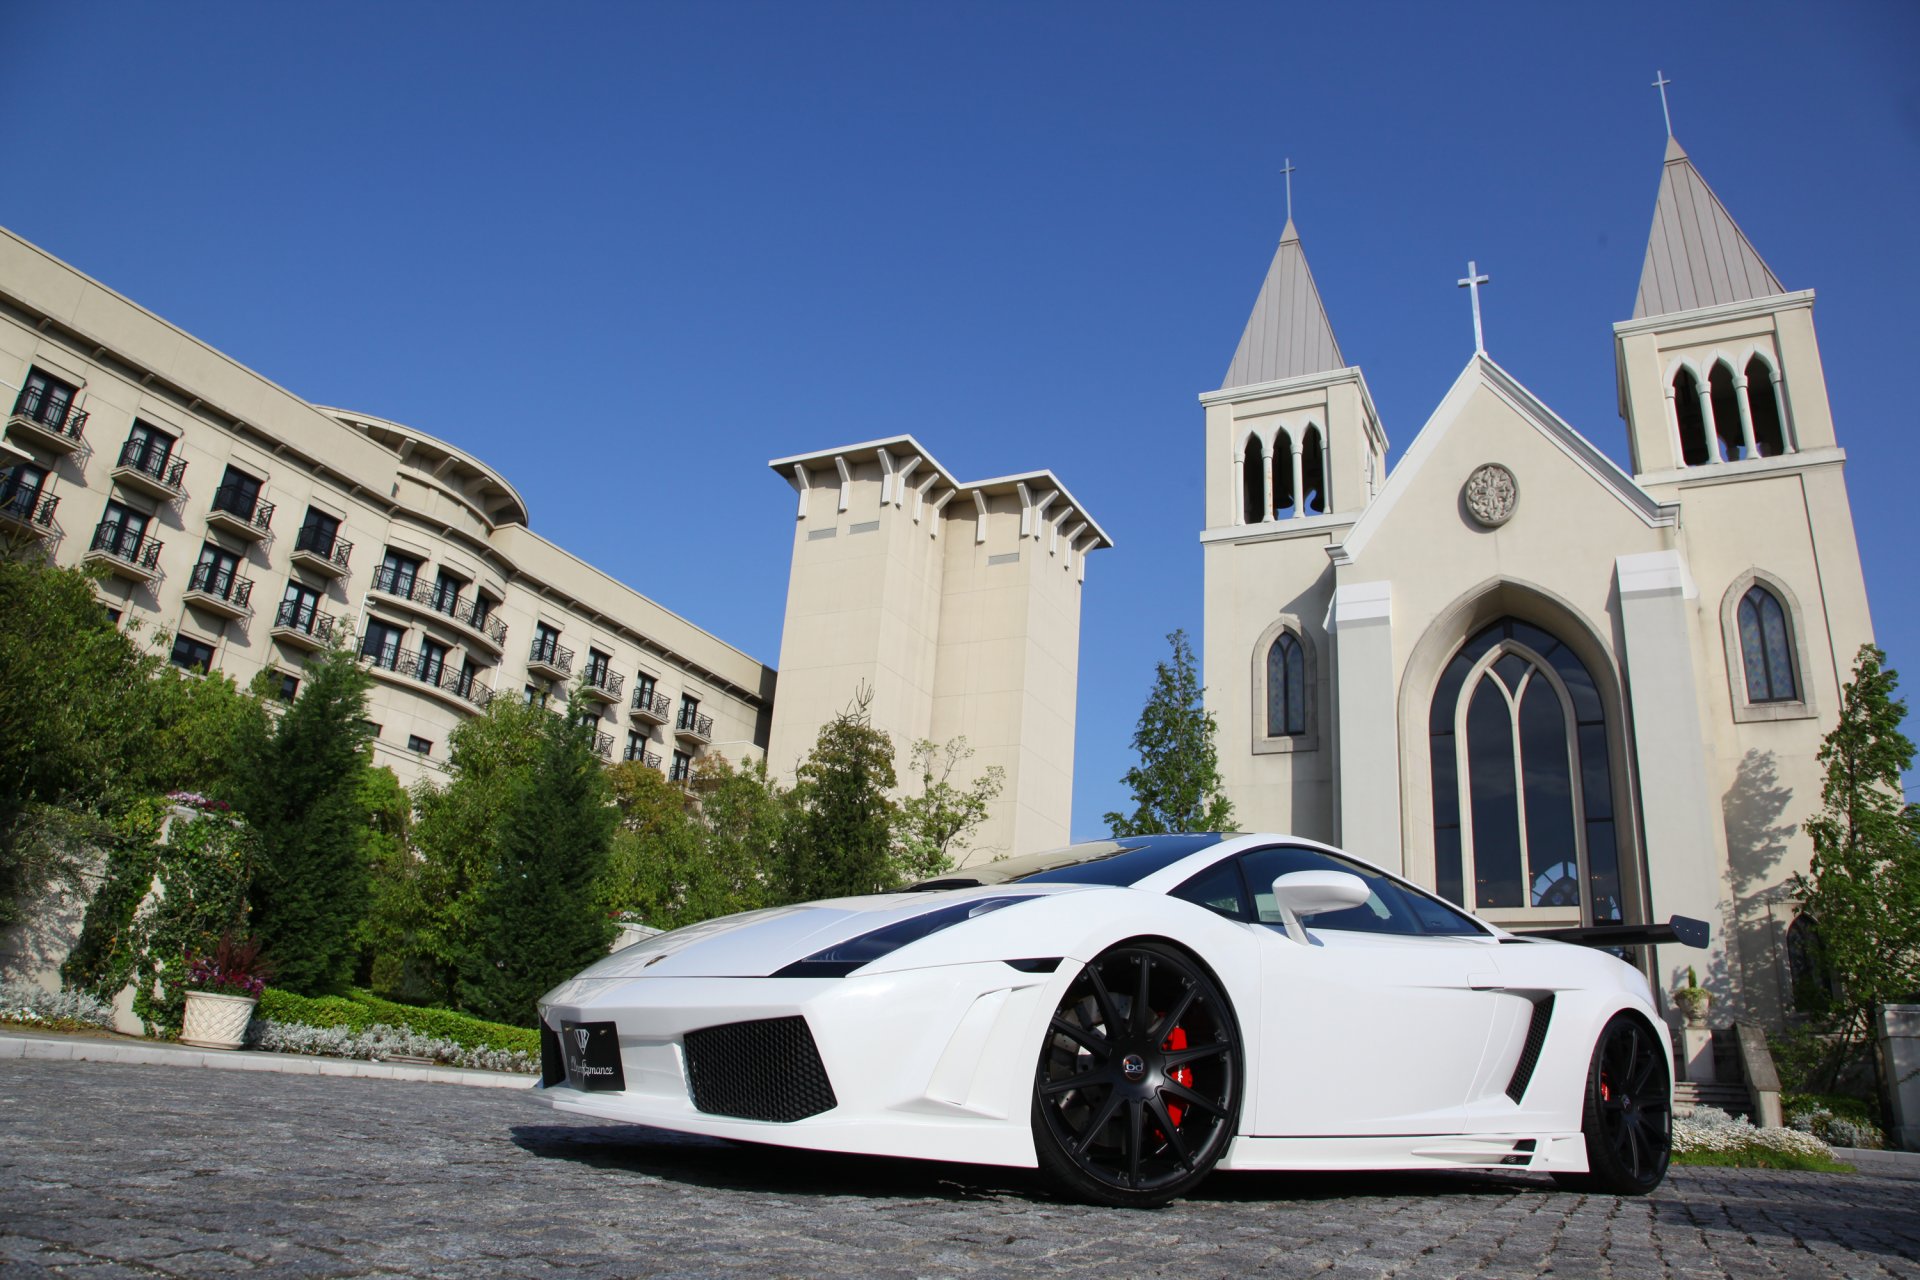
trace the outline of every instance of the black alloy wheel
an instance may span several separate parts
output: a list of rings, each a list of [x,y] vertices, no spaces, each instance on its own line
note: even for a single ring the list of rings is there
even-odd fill
[[[1041,1168],[1070,1194],[1095,1203],[1129,1207],[1157,1207],[1186,1192],[1208,1175],[1234,1135],[1241,1094],[1241,1048],[1234,1013],[1216,984],[1191,958],[1169,945],[1141,942],[1119,945],[1100,955],[1074,978],[1057,1007],[1039,1055],[1033,1105],[1034,1140]]]
[[[1663,1181],[1671,1155],[1671,1084],[1667,1057],[1655,1035],[1638,1017],[1619,1012],[1606,1024],[1595,1048],[1588,1071],[1582,1126],[1591,1171],[1585,1175],[1556,1175],[1563,1186],[1618,1195],[1645,1195]]]

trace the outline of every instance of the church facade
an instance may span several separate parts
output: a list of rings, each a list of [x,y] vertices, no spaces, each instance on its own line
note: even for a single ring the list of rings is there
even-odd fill
[[[1663,946],[1650,961],[1655,989],[1672,992],[1693,964],[1727,1016],[1776,1021],[1787,1006],[1796,905],[1786,885],[1812,854],[1801,824],[1820,806],[1819,748],[1871,619],[1813,320],[1813,292],[1785,289],[1674,140],[1669,140],[1634,315],[1613,326],[1620,406],[1632,464],[1625,472],[1484,352],[1477,350],[1394,467],[1362,371],[1344,360],[1290,220],[1221,389],[1201,395],[1205,418],[1205,678],[1227,790],[1242,829],[1290,831],[1340,844],[1507,926],[1596,925],[1695,916],[1714,926],[1710,952]]]

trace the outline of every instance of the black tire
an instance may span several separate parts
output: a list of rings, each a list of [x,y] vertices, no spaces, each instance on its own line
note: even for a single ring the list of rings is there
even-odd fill
[[[1181,951],[1160,943],[1138,942],[1112,947],[1079,972],[1061,999],[1039,1053],[1032,1106],[1032,1128],[1040,1169],[1073,1198],[1110,1206],[1148,1208],[1161,1206],[1192,1189],[1209,1174],[1235,1133],[1241,1096],[1242,1054],[1237,1024],[1228,1000],[1204,969]]]
[[[1655,1034],[1643,1021],[1627,1013],[1618,1013],[1606,1024],[1596,1045],[1587,1075],[1582,1125],[1590,1171],[1583,1175],[1554,1175],[1558,1183],[1572,1189],[1618,1195],[1645,1195],[1663,1182],[1671,1156],[1672,1091],[1667,1056]]]

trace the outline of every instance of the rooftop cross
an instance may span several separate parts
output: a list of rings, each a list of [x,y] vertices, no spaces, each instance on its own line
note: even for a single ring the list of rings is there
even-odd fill
[[[1490,276],[1478,273],[1477,264],[1470,259],[1468,276],[1457,281],[1458,286],[1470,289],[1476,348],[1476,354],[1486,355],[1483,336],[1480,303],[1478,294],[1479,286],[1490,281]]]
[[[1669,107],[1665,88],[1673,82],[1664,77],[1663,71],[1656,70],[1657,79],[1652,85],[1659,90],[1668,137],[1673,138],[1673,132]]]
[[[1280,171],[1285,178],[1286,184],[1286,198],[1287,220],[1292,222],[1292,207],[1291,178],[1296,169],[1291,163],[1290,157],[1286,157],[1283,169]]]

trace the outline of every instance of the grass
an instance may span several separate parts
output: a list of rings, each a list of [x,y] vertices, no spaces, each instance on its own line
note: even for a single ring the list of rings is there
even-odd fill
[[[1674,1152],[1670,1160],[1674,1166],[1720,1167],[1808,1171],[1830,1173],[1856,1173],[1853,1165],[1819,1157],[1758,1147],[1734,1150]]]

